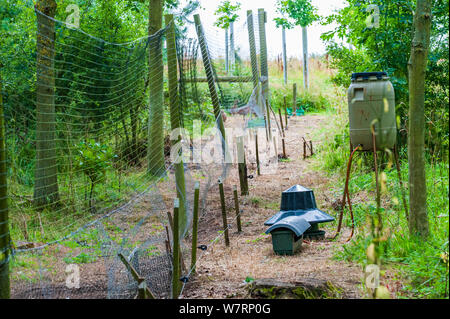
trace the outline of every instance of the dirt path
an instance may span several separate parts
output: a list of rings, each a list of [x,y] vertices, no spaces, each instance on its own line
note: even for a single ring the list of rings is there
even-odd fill
[[[329,118],[323,115],[307,115],[302,117],[291,117],[286,134],[288,161],[279,161],[276,172],[268,173],[265,167],[261,167],[262,176],[256,176],[256,165],[248,163],[249,174],[253,174],[255,178],[249,180],[250,195],[246,197],[240,196],[240,207],[243,211],[242,216],[242,233],[237,233],[234,205],[232,191],[234,185],[239,185],[237,166],[232,167],[224,184],[230,229],[230,247],[226,249],[222,235],[214,245],[210,242],[218,237],[222,228],[222,221],[218,187],[214,187],[208,194],[206,208],[199,223],[199,244],[209,245],[207,250],[198,252],[197,274],[191,277],[182,294],[181,298],[242,298],[249,297],[243,283],[248,276],[255,279],[272,278],[282,281],[293,281],[308,278],[324,279],[341,288],[345,298],[354,298],[360,296],[358,291],[361,281],[362,271],[359,266],[332,260],[334,249],[341,249],[349,232],[345,230],[339,242],[323,241],[303,242],[302,251],[293,256],[278,256],[273,253],[270,235],[264,235],[266,228],[263,223],[279,210],[282,191],[298,183],[314,190],[318,207],[336,217],[336,213],[330,204],[338,198],[328,189],[328,177],[310,168],[318,159],[313,156],[304,160],[302,138],[313,141],[316,151],[320,149],[320,138],[315,136],[327,135],[327,126],[331,124]],[[23,267],[17,270],[13,282],[13,296],[20,298],[106,298],[109,290],[108,282],[113,279],[117,288],[126,285],[128,281],[127,272],[119,261],[115,260],[116,277],[110,278],[111,272],[110,267],[114,261],[107,257],[79,263],[82,289],[70,290],[65,287],[66,269],[67,264],[64,260],[69,256],[75,256],[82,251],[78,248],[73,250],[57,244],[36,257],[44,268],[35,270],[47,272],[51,276],[35,285],[21,279],[22,273],[30,270]],[[170,190],[173,185],[169,182],[158,184],[159,191],[151,195],[146,195],[113,217],[115,223],[124,229],[115,235],[130,236],[131,226],[145,219],[138,232],[130,239],[133,246],[148,239],[150,234],[160,233],[165,240],[164,224],[165,210],[153,208],[159,200],[164,200],[169,211],[174,194]],[[149,268],[146,273],[150,276],[156,273],[162,278],[161,282],[169,282],[170,268],[167,257],[164,264],[155,269]],[[242,125],[240,116],[228,117],[227,126]],[[329,237],[335,233],[335,224],[322,225]],[[186,251],[185,260],[189,266],[190,253]],[[190,238],[186,238],[185,248],[190,249]],[[152,210],[159,211],[164,215],[160,218]],[[94,253],[91,249],[86,253]],[[129,298],[128,294],[121,298]],[[164,194],[161,199],[158,194]]]
[[[331,201],[335,199],[326,186],[327,178],[321,173],[308,168],[317,159],[313,157],[303,160],[303,151],[302,136],[308,140],[320,130],[325,129],[329,122],[324,115],[307,115],[302,117],[292,117],[289,121],[289,126],[286,133],[288,161],[279,162],[278,170],[272,174],[265,174],[263,167],[261,171],[262,175],[250,180],[250,196],[240,198],[240,206],[243,210],[242,219],[242,232],[237,234],[232,188],[239,183],[237,168],[233,167],[225,183],[225,192],[227,199],[228,222],[231,226],[230,233],[231,246],[226,249],[223,238],[203,252],[199,251],[199,259],[197,265],[197,275],[193,276],[183,292],[183,298],[244,298],[248,296],[244,283],[247,276],[255,279],[274,278],[282,281],[299,280],[307,277],[327,280],[343,290],[345,298],[358,298],[362,274],[361,267],[344,262],[331,260],[334,250],[342,247],[348,230],[344,230],[344,235],[340,241],[334,242],[328,240],[304,242],[300,253],[293,256],[278,256],[273,253],[270,235],[263,234],[267,227],[263,225],[264,221],[276,213],[279,209],[282,191],[298,183],[314,190],[318,207],[336,217],[336,213],[331,207]],[[218,190],[213,188],[208,199],[208,210],[199,223],[199,244],[208,244],[217,237],[221,228],[221,214]],[[327,231],[327,236],[331,236],[335,230],[335,224],[323,226]],[[227,125],[237,118],[233,117],[227,120]],[[316,149],[320,141],[312,140]],[[254,173],[249,164],[250,174]]]

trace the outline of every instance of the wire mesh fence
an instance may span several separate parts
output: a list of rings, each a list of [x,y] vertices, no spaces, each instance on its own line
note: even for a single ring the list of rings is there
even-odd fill
[[[254,77],[260,65],[255,57],[250,58],[252,42],[258,44],[258,19],[251,15],[234,25],[229,51],[233,51],[226,71],[221,30],[200,26],[204,34],[195,39],[177,36],[178,84],[175,91],[164,94],[164,86],[169,84],[160,63],[171,57],[163,43],[170,35],[167,27],[149,36],[125,43],[111,43],[92,36],[36,9],[36,24],[26,40],[20,39],[29,57],[8,67],[7,71],[20,64],[23,68],[22,79],[8,77],[1,88],[5,123],[6,159],[0,161],[4,165],[8,184],[9,218],[1,219],[1,239],[6,240],[0,266],[9,264],[12,298],[135,298],[139,290],[138,283],[127,267],[127,262],[143,279],[155,298],[172,298],[173,243],[170,213],[173,209],[173,199],[179,197],[184,206],[181,234],[182,277],[188,279],[192,272],[188,236],[191,229],[195,183],[200,181],[200,219],[207,211],[207,199],[219,179],[225,180],[233,166],[227,152],[235,153],[235,135],[226,136],[222,126],[227,114],[243,114],[243,119],[227,125],[240,130],[238,135],[251,135],[248,124],[253,118],[265,119],[263,129],[267,131],[267,119],[271,118],[262,89],[263,79]],[[181,129],[174,134],[166,134],[174,125],[173,118],[178,115]],[[247,34],[249,39],[248,49],[234,44]],[[252,21],[256,36],[248,31],[248,21]],[[183,183],[179,178],[180,168],[183,173]],[[246,145],[247,154],[251,155],[250,146]],[[120,259],[119,254],[125,256],[126,262]],[[222,233],[212,243],[221,239]]]

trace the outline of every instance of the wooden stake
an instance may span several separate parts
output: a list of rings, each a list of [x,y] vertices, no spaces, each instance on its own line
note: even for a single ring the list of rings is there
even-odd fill
[[[172,299],[178,299],[179,293],[180,271],[180,252],[179,229],[179,211],[180,201],[177,197],[174,201],[174,218],[173,239],[173,261],[172,284]]]
[[[230,245],[228,229],[227,218],[225,202],[225,198],[222,180],[220,178],[219,181],[219,187],[221,206],[222,210],[223,228],[225,240],[225,245],[228,247]]]
[[[269,135],[268,133],[268,139],[271,140],[272,138],[271,126],[270,113],[270,108],[269,103],[267,98],[266,100],[266,109],[267,117],[268,131]]]
[[[186,267],[185,265],[182,251],[180,250],[179,254],[180,256],[180,261],[181,269],[182,271],[186,271]],[[167,212],[169,223],[169,224],[170,225],[172,232],[174,228],[174,224],[171,213],[169,212]],[[170,247],[170,241],[169,243],[169,249]]]
[[[293,115],[295,111],[296,113],[297,105],[297,86],[295,82],[293,85],[293,111],[292,109]]]
[[[127,269],[130,273],[133,278],[138,284],[138,298],[141,299],[155,299],[155,296],[147,286],[145,280],[135,269],[129,262],[125,256],[121,253],[118,254],[118,255],[120,259],[124,264]]]
[[[167,226],[165,226],[166,232],[166,234],[167,240],[165,241],[167,254],[171,256],[172,255],[172,251],[171,247],[170,240],[169,230]]]
[[[307,145],[306,141],[303,141],[303,145],[304,159],[306,159],[307,155],[306,153]]]
[[[282,119],[281,108],[279,108],[279,116],[281,125],[282,135],[282,144],[283,154],[283,158],[287,158],[285,147],[285,135],[283,121]]]
[[[195,183],[194,199],[193,220],[192,240],[191,261],[191,269],[192,273],[195,273],[196,260],[197,252],[198,227],[198,221],[199,199],[199,191],[200,187],[199,182]]]
[[[288,127],[288,119],[287,104],[287,100],[285,94],[284,96],[284,105],[285,121],[285,128],[287,131]]]
[[[258,145],[258,135],[257,130],[256,128],[255,135],[255,152],[256,156],[257,172],[258,176],[260,176],[261,175],[260,170],[259,154]]]
[[[237,226],[238,232],[240,232],[242,231],[241,224],[240,212],[239,205],[238,195],[237,188],[235,185],[233,190],[234,196],[235,208],[236,214]]]
[[[266,135],[266,139],[268,143],[269,140],[269,135],[268,130],[267,117],[265,114],[264,116],[265,129]]]
[[[247,169],[245,153],[243,139],[242,135],[237,138],[237,149],[238,167],[240,183],[241,195],[245,196],[249,194],[248,185],[248,180]]]

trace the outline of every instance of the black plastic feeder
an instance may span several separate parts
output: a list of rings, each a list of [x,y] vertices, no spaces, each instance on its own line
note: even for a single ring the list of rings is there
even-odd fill
[[[272,226],[277,224],[289,217],[294,216],[303,219],[311,225],[303,234],[303,237],[313,239],[320,239],[325,237],[325,231],[319,229],[319,223],[331,222],[335,220],[335,218],[318,209],[317,208],[316,201],[312,190],[300,185],[295,185],[283,192],[282,197],[280,211],[269,219],[264,224],[267,226]]]

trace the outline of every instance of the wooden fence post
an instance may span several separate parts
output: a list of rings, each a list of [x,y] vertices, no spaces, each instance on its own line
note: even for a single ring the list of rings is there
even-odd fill
[[[252,74],[253,84],[254,88],[258,86],[259,80],[259,74],[257,57],[254,30],[253,17],[252,10],[248,10],[247,13],[247,23],[249,40],[250,54],[252,70]]]
[[[173,19],[173,15],[165,15],[165,21],[167,28],[166,40],[167,46],[168,82],[169,95],[170,115],[171,127],[172,131],[181,128],[181,121],[180,106],[178,96],[178,74],[175,32],[175,28]],[[185,209],[186,194],[185,187],[184,165],[182,159],[178,157],[178,161],[175,165],[175,175],[177,196],[180,200],[179,210],[180,216],[179,215],[180,224],[176,226],[183,232],[186,228],[187,224],[187,215]],[[171,142],[178,143],[182,140],[179,134],[176,140]],[[179,155],[181,157],[181,151]]]
[[[236,214],[237,226],[238,232],[240,232],[242,231],[241,222],[240,213],[239,204],[237,188],[235,185],[233,190],[234,196],[235,208]]]
[[[202,56],[204,66],[206,75],[208,80],[208,85],[209,89],[214,110],[214,114],[220,131],[222,136],[222,144],[223,154],[225,157],[226,151],[226,145],[225,130],[222,115],[220,108],[220,104],[215,84],[214,75],[205,36],[204,33],[199,14],[195,14],[194,17],[195,26],[197,34]]]
[[[197,250],[198,228],[198,221],[199,199],[199,193],[200,187],[199,182],[196,182],[195,185],[194,198],[193,219],[192,241],[191,265],[191,269],[192,273],[195,273],[196,262]]]
[[[266,38],[265,25],[267,21],[267,15],[263,8],[259,8],[258,11],[259,30],[260,48],[260,54],[261,76],[267,77],[267,81],[264,82],[262,90],[264,98],[269,98],[269,91],[268,70],[268,66],[267,45]]]
[[[1,70],[3,66],[0,61],[0,299],[10,299],[10,286],[9,269],[10,247],[9,221],[8,212],[8,203],[7,180],[6,151],[4,117],[4,113],[2,95],[2,85]]]
[[[224,189],[223,188],[223,183],[221,179],[219,179],[219,188],[221,205],[222,213],[223,224],[223,228],[225,240],[225,245],[228,247],[230,245],[228,229],[227,218],[226,208],[225,201]]]
[[[260,176],[260,164],[259,157],[258,140],[258,136],[257,129],[256,127],[255,136],[255,152],[256,156],[257,172],[258,176]]]
[[[151,85],[149,85],[149,123],[147,131],[148,138],[147,161],[147,169],[149,173],[155,176],[162,176],[165,172],[164,143],[164,136],[163,132],[164,124],[164,73],[163,50],[163,44],[158,32],[163,26],[163,0],[149,0],[149,44],[148,56],[149,62],[148,79],[151,79]]]
[[[237,151],[238,167],[240,183],[241,195],[244,196],[249,194],[248,185],[248,177],[246,160],[244,146],[243,139],[242,135],[237,138]]]

